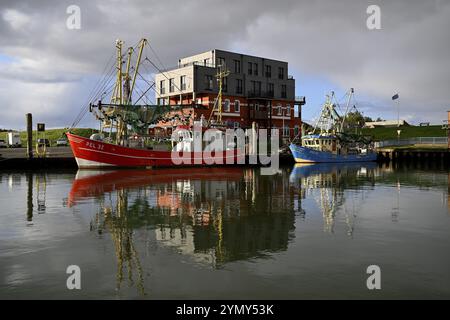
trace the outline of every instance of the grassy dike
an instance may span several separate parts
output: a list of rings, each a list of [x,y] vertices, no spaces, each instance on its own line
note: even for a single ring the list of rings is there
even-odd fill
[[[45,139],[49,139],[51,146],[56,145],[56,141],[60,138],[65,137],[64,133],[68,130],[66,129],[50,129],[45,131]],[[87,128],[76,128],[71,130],[72,133],[85,137],[89,137],[93,133],[98,132],[98,130]],[[25,147],[26,145],[26,131],[20,131],[20,135],[22,146]],[[7,141],[7,132],[0,132],[0,139]],[[37,133],[35,129],[33,132],[33,141],[36,142]],[[44,134],[40,132],[38,137],[43,138]]]
[[[400,126],[401,132],[400,138],[405,139],[419,137],[447,137],[447,131],[443,129],[441,125],[433,125],[431,126],[422,126],[424,127],[416,126]],[[373,140],[378,141],[388,140],[392,140],[397,139],[397,127],[387,128],[381,127],[377,127],[372,129],[368,128],[362,128],[362,135],[372,136]]]
[[[400,138],[403,139],[418,137],[446,137],[448,132],[439,125],[433,125],[431,126],[424,127],[414,126],[400,126],[401,134]],[[361,129],[364,136],[372,136],[373,140],[377,141],[397,139],[397,127],[388,128],[380,127],[371,129],[367,128]],[[50,140],[51,146],[55,144],[57,139],[63,137],[67,129],[50,129],[45,131],[45,137]],[[85,137],[89,137],[93,133],[98,132],[98,130],[87,128],[77,128],[70,130],[75,134]],[[22,145],[26,147],[26,131],[20,132]],[[0,132],[0,139],[7,140],[7,132]],[[33,141],[36,141],[36,131],[33,131]],[[43,137],[41,133],[39,137]]]

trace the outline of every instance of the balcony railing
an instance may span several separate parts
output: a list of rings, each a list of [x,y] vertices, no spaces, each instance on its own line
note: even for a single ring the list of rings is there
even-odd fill
[[[247,92],[247,96],[250,98],[274,98],[274,92],[272,91],[261,91],[257,90],[255,91],[251,90]]]

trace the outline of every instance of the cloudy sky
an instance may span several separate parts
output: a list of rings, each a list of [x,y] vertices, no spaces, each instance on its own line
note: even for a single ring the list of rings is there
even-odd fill
[[[148,38],[164,66],[174,66],[181,57],[215,48],[229,50],[288,61],[290,72],[296,79],[296,95],[306,95],[307,103],[302,116],[309,121],[316,116],[327,92],[334,90],[339,99],[351,87],[355,88],[357,106],[368,116],[395,120],[398,114],[391,98],[394,93],[399,93],[400,117],[415,123],[427,121],[440,125],[450,107],[450,0],[425,1],[403,0],[342,1],[324,0],[311,1],[289,0],[270,1],[260,0],[156,0],[77,0],[61,1],[39,0],[34,1],[0,0],[0,102],[2,106],[1,128],[24,128],[24,113],[32,112],[36,121],[46,122],[48,127],[70,126],[113,53],[115,39],[122,38],[128,47],[143,37]],[[369,30],[366,25],[368,5],[377,4],[381,10],[381,30]],[[71,4],[81,8],[81,29],[69,30],[65,24],[69,16],[66,11]],[[93,123],[87,119],[80,124],[87,127]]]

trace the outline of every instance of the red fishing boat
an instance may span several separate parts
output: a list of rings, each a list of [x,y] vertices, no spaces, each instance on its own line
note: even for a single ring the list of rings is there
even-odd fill
[[[103,78],[104,83],[96,84],[99,89],[90,101],[99,101],[83,108],[71,128],[75,126],[89,110],[100,122],[100,130],[88,138],[73,134],[69,130],[66,134],[79,168],[127,167],[140,168],[182,166],[235,164],[246,155],[244,151],[236,147],[234,143],[228,145],[224,142],[222,146],[210,152],[204,152],[204,142],[194,143],[194,126],[200,127],[202,132],[213,127],[223,140],[224,134],[221,119],[222,92],[221,88],[223,78],[229,74],[222,70],[218,70],[219,93],[211,115],[216,114],[218,121],[207,121],[203,118],[199,121],[193,121],[193,115],[184,113],[185,109],[194,110],[198,108],[206,108],[202,105],[168,105],[138,104],[143,98],[149,100],[145,94],[156,85],[145,78],[138,70],[144,61],[151,61],[147,58],[142,59],[144,47],[148,44],[146,39],[142,39],[136,48],[129,47],[126,54],[122,54],[122,41],[116,40],[117,58],[111,67],[112,72]],[[140,90],[140,95],[135,99],[133,95],[139,81],[150,86],[147,90]],[[163,138],[150,133],[155,126],[162,126],[166,134]],[[110,102],[105,104],[101,101],[107,93],[111,92]],[[115,77],[111,88],[107,87]],[[134,58],[134,52],[138,52],[137,58]],[[126,59],[126,68],[122,69]],[[118,70],[114,76],[114,69]]]
[[[92,139],[86,138],[69,133],[66,133],[79,168],[98,168],[123,167],[140,168],[182,166],[234,164],[238,163],[238,158],[241,154],[238,149],[226,150],[209,155],[200,151],[201,152],[180,151],[180,156],[178,159],[178,151],[173,158],[172,151],[151,150],[140,148],[131,148]],[[183,157],[183,162],[180,161]]]

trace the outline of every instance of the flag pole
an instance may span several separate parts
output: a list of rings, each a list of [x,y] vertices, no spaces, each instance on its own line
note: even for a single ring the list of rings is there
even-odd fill
[[[400,133],[401,133],[400,126],[399,108],[399,101],[396,102],[397,106],[397,131],[398,143],[399,145]],[[399,95],[397,92],[393,97],[392,95],[392,100],[397,100],[399,99]]]

